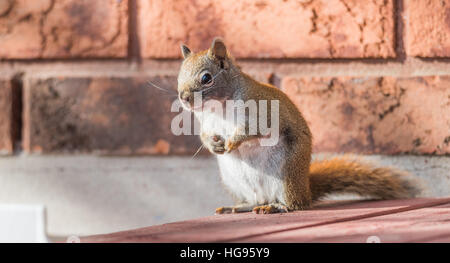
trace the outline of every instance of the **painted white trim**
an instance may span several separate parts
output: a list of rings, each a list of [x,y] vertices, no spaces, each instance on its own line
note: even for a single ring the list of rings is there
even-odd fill
[[[49,242],[46,235],[46,211],[44,205],[34,205],[12,204],[0,204],[0,243],[45,243]]]

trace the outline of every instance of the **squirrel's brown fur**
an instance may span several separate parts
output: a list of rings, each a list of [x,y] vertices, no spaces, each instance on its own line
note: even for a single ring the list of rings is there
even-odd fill
[[[205,96],[210,98],[250,100],[279,100],[279,123],[280,137],[284,159],[280,164],[279,172],[283,177],[284,201],[280,204],[291,210],[300,210],[310,208],[313,201],[332,193],[354,193],[364,196],[381,199],[408,198],[416,196],[419,192],[419,188],[405,172],[389,168],[377,168],[363,162],[344,158],[336,158],[325,161],[316,161],[311,163],[312,135],[306,122],[296,106],[282,91],[269,84],[260,83],[241,71],[228,53],[222,40],[215,39],[210,49],[194,54],[185,46],[182,46],[182,51],[185,58],[180,72],[178,89],[181,99],[192,102],[193,91],[201,90],[202,86],[199,81],[200,73],[206,70],[213,75],[223,72],[214,85],[221,86]],[[238,148],[244,143],[259,137],[262,135],[246,135],[232,136],[223,139],[223,145],[217,146],[217,141],[208,139],[220,137],[220,135],[202,134],[201,138],[205,146],[212,152],[216,154],[222,154],[232,152]],[[270,201],[263,203],[252,203],[248,206],[242,205],[233,207],[227,210],[225,206],[216,211],[220,213],[227,211],[246,211],[254,205],[254,209],[260,209],[262,205],[268,205]],[[273,207],[262,208],[267,212],[277,211]],[[241,200],[242,203],[248,204],[248,200]]]

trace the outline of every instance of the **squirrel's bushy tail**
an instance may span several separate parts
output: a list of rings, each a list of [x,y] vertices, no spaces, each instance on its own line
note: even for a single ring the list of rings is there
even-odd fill
[[[406,172],[390,168],[383,167],[379,168],[366,163],[348,158],[334,158],[329,160],[319,161],[312,162],[310,169],[310,182],[313,200],[317,200],[329,194],[338,193],[350,193],[372,198],[381,199],[394,199],[411,198],[416,196],[422,191],[419,182],[415,180]]]

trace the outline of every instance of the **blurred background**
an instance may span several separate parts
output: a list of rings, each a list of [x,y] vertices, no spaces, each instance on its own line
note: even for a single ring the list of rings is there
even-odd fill
[[[2,215],[7,215],[17,205],[37,205],[46,207],[46,231],[52,237],[99,234],[210,215],[216,207],[231,204],[231,199],[221,188],[217,166],[213,157],[204,151],[192,158],[201,143],[195,136],[174,136],[170,130],[171,119],[178,114],[169,112],[174,96],[151,87],[148,81],[170,90],[176,90],[176,78],[181,61],[179,45],[184,42],[194,51],[208,48],[214,36],[221,36],[244,70],[259,80],[273,84],[288,94],[303,113],[314,135],[314,158],[346,153],[362,155],[369,160],[406,169],[422,179],[429,188],[424,196],[450,196],[450,0],[255,0],[234,1],[194,0],[0,0],[0,163],[0,205],[8,205]]]

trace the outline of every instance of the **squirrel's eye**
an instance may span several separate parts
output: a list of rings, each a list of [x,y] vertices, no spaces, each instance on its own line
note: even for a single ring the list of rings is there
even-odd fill
[[[212,77],[210,73],[205,73],[201,78],[201,84],[204,85],[212,84]]]

